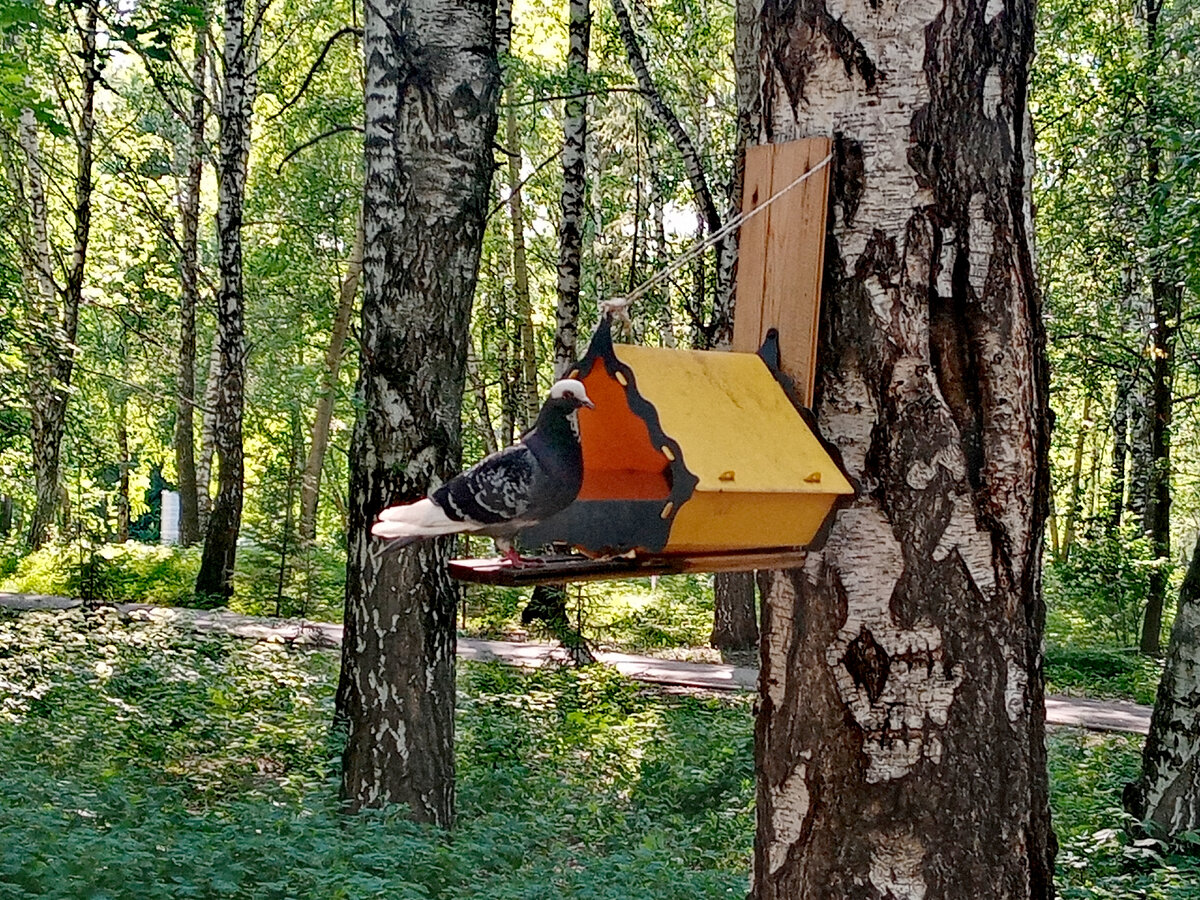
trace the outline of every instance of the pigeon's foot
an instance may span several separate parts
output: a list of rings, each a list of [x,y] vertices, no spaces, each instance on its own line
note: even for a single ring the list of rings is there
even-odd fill
[[[501,559],[513,568],[529,568],[539,566],[543,564],[541,560],[523,558],[512,546],[504,551]]]

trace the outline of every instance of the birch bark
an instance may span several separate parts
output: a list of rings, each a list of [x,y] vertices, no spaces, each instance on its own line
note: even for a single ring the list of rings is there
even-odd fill
[[[217,294],[217,341],[220,359],[220,371],[216,389],[214,447],[218,463],[218,485],[208,518],[204,546],[195,589],[198,596],[227,599],[232,595],[232,583],[244,494],[244,468],[242,434],[245,393],[246,360],[242,242],[243,213],[251,132],[251,123],[257,83],[258,48],[264,0],[260,0],[253,21],[247,26],[245,0],[225,0],[223,32],[223,76],[218,113],[220,129],[218,171],[219,190],[217,219],[220,282]]]
[[[35,504],[30,523],[28,544],[35,549],[42,544],[59,504],[59,467],[70,386],[75,360],[75,342],[87,260],[91,218],[93,151],[95,132],[95,96],[101,80],[101,62],[97,44],[98,9],[95,0],[90,0],[69,11],[78,38],[79,94],[74,100],[77,120],[71,125],[76,147],[76,168],[73,187],[72,249],[61,292],[61,306],[51,270],[43,164],[41,160],[37,129],[32,112],[25,110],[21,118],[20,138],[27,162],[34,234],[34,259],[42,304],[35,327],[38,341],[30,357],[31,393],[31,445],[35,474]]]
[[[756,753],[758,793],[753,897],[757,899],[848,897],[892,898],[1051,897],[1054,843],[1049,821],[1043,725],[1041,547],[1048,497],[1048,378],[1031,247],[1031,148],[1027,88],[1033,36],[1033,2],[766,0],[759,15],[763,139],[778,141],[814,134],[834,135],[835,151],[815,413],[859,488],[855,503],[835,514],[827,538],[798,570],[759,573],[765,606]]]
[[[482,0],[378,0],[367,5],[364,26],[366,69],[366,159],[364,284],[358,417],[352,445],[345,634],[337,709],[348,730],[341,791],[353,808],[407,802],[415,818],[450,827],[454,811],[453,717],[456,590],[445,569],[453,539],[426,541],[392,552],[370,537],[369,527],[383,506],[423,496],[458,470],[461,451],[461,414],[471,305],[488,202],[499,91],[493,4]]]
[[[568,96],[564,104],[563,186],[561,198],[562,217],[558,271],[558,299],[554,351],[555,378],[561,377],[577,359],[578,325],[580,302],[584,208],[586,194],[587,100],[586,96],[591,17],[589,0],[569,0],[569,40],[566,69],[566,92]]]
[[[1162,834],[1173,836],[1200,829],[1200,543],[1198,539],[1179,597],[1178,609],[1169,644],[1165,669],[1159,686],[1149,734],[1144,748],[1142,774],[1138,781],[1127,785],[1124,797],[1126,809],[1138,820],[1151,822]]]
[[[198,252],[200,194],[205,146],[206,99],[201,91],[207,64],[207,27],[197,27],[194,34],[193,89],[187,148],[187,173],[180,201],[181,236],[179,352],[177,378],[177,422],[175,440],[176,465],[180,497],[180,543],[185,546],[193,545],[200,537],[200,510],[195,452],[194,418],[195,414],[196,314],[200,302]]]

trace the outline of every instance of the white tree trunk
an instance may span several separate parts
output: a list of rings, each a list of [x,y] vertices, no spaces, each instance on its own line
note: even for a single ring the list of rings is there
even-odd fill
[[[1127,810],[1139,820],[1150,821],[1161,834],[1174,837],[1186,832],[1200,830],[1200,544],[1198,540],[1180,593],[1177,614],[1170,638],[1165,669],[1160,682],[1150,729],[1143,755],[1142,778],[1126,787],[1125,802]]]
[[[1033,35],[1033,2],[969,4],[961,0],[919,0],[902,4],[855,0],[830,8],[821,0],[763,4],[760,20],[764,139],[778,141],[818,134],[834,135],[836,147],[815,410],[824,436],[838,447],[859,491],[852,505],[834,514],[827,538],[798,570],[759,573],[765,609],[757,745],[758,790],[754,896],[759,900],[861,896],[894,900],[1051,897],[1052,851],[1045,766],[1041,638],[1040,549],[1048,496],[1047,369],[1030,242],[1031,141],[1026,90]]]
[[[581,285],[584,207],[586,195],[587,99],[586,94],[591,21],[589,0],[569,0],[569,41],[566,71],[566,92],[569,96],[564,105],[563,188],[561,197],[562,217],[558,271],[558,304],[556,314],[554,369],[556,379],[566,372],[577,359],[578,325]]]
[[[343,769],[342,795],[355,807],[407,802],[415,818],[449,827],[453,820],[454,759],[453,742],[456,587],[445,570],[452,539],[420,542],[398,551],[371,537],[369,529],[382,507],[422,497],[460,468],[461,414],[470,314],[489,195],[499,82],[492,8],[475,0],[382,0],[366,6],[364,45],[366,61],[366,159],[364,284],[358,416],[352,446],[345,635],[337,708],[348,729]]]

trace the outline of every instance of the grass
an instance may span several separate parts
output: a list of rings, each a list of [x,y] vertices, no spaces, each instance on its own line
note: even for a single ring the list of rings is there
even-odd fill
[[[0,615],[0,898],[367,898],[675,898],[744,897],[754,825],[751,712],[748,698],[715,700],[655,694],[603,669],[522,672],[496,665],[464,665],[459,679],[459,827],[450,843],[392,810],[348,819],[338,812],[335,784],[338,746],[329,731],[337,661],[333,654],[181,633],[165,623],[127,623],[110,610]],[[1200,870],[1196,860],[1126,836],[1119,792],[1137,770],[1140,738],[1054,730],[1049,742],[1053,807],[1060,842],[1059,883],[1063,898],[1200,898]]]
[[[72,612],[0,617],[0,898],[158,897],[333,898],[683,898],[744,896],[752,828],[753,777],[748,700],[706,700],[655,695],[606,670],[522,672],[497,666],[464,666],[458,727],[460,825],[451,844],[393,811],[347,819],[338,812],[334,777],[337,749],[328,729],[336,677],[335,656],[179,633],[168,625],[123,623],[113,612]]]
[[[1107,648],[1077,648],[1051,644],[1046,648],[1045,671],[1048,692],[1073,696],[1126,700],[1153,706],[1158,683],[1162,672],[1162,661],[1142,655],[1134,650],[1119,650]]]

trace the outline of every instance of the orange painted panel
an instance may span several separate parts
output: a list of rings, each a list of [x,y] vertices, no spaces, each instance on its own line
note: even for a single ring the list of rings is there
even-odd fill
[[[584,478],[578,500],[629,499],[665,499],[671,494],[667,475],[669,461],[653,443],[646,423],[629,409],[624,388],[599,361],[582,381],[596,409],[582,409],[577,413],[584,459]]]

